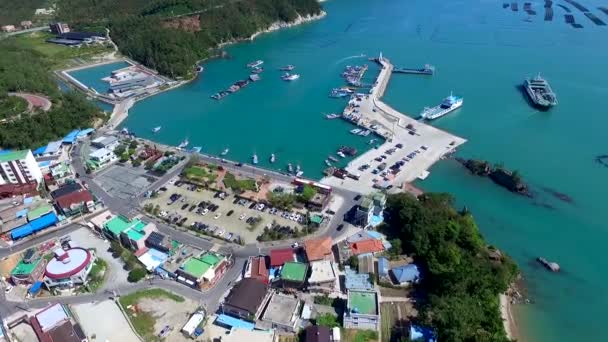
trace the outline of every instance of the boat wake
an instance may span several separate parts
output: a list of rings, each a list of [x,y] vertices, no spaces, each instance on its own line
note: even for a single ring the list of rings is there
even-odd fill
[[[344,58],[340,60],[335,63],[337,65],[343,62],[351,59],[362,58],[366,57],[366,55],[365,54],[361,54],[359,55],[355,55],[347,57]]]

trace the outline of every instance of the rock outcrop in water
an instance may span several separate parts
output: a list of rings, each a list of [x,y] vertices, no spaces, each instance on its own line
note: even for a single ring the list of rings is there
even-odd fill
[[[456,160],[465,166],[472,173],[479,176],[489,177],[493,182],[503,187],[512,192],[526,196],[532,197],[527,185],[522,181],[520,175],[515,171],[510,171],[498,166],[493,167],[489,162],[482,160],[456,158]]]

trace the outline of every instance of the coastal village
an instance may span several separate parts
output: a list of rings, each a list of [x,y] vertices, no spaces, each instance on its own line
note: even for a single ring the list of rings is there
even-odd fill
[[[424,322],[417,309],[428,268],[419,263],[419,256],[404,253],[401,240],[387,234],[387,206],[391,195],[407,193],[416,199],[424,193],[411,183],[428,178],[432,165],[452,155],[467,140],[433,126],[430,121],[460,108],[464,99],[451,94],[435,107],[427,108],[418,116],[400,112],[381,100],[393,75],[433,76],[435,67],[411,68],[396,67],[381,52],[364,60],[380,70],[370,82],[368,64],[348,66],[342,75],[348,86],[331,89],[329,97],[347,100],[341,113],[327,114],[325,119],[340,119],[352,126],[350,133],[369,139],[369,149],[360,153],[353,147],[344,145],[326,159],[323,179],[308,178],[298,163],[275,166],[276,154],[268,155],[271,167],[260,166],[256,152],[248,162],[230,159],[229,148],[216,155],[192,145],[186,136],[176,147],[143,138],[121,125],[137,101],[187,84],[190,80],[172,79],[120,53],[107,32],[76,32],[69,23],[53,22],[43,29],[46,44],[67,49],[105,49],[101,59],[64,65],[53,73],[65,86],[112,107],[112,111],[89,127],[80,127],[33,149],[0,149],[0,284],[2,288],[0,341],[235,341],[285,342],[438,341],[441,332]],[[209,96],[217,102],[269,76],[262,59],[245,65],[249,76]],[[497,300],[507,339],[518,339],[510,304],[525,299],[512,287]],[[490,170],[486,163],[482,172],[463,162],[473,173],[491,177],[496,171],[504,178],[495,182],[524,195],[527,190],[523,183],[511,181],[518,175],[502,170]],[[93,86],[78,79],[75,72],[113,64],[120,65]],[[295,64],[276,67],[280,81],[301,82]],[[25,99],[34,111],[52,106],[25,93],[13,95]],[[491,262],[500,265],[505,259],[501,252],[489,246]],[[560,270],[557,264],[540,257],[538,262],[554,273]],[[206,72],[203,63],[192,66],[193,79]],[[151,127],[152,135],[162,131],[162,126]],[[23,30],[31,29],[32,23],[21,22]]]

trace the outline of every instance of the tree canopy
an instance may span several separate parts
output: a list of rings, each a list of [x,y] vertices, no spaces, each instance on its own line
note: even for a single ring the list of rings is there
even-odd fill
[[[385,215],[386,219],[384,230],[390,238],[400,238],[403,251],[412,256],[424,273],[419,288],[425,295],[425,300],[419,301],[420,321],[437,329],[440,341],[507,341],[499,311],[498,295],[506,290],[517,272],[517,267],[509,257],[504,256],[498,261],[490,260],[489,250],[481,235],[471,214],[465,211],[459,212],[453,208],[453,200],[449,194],[431,194],[423,194],[417,199],[407,194],[400,194],[389,196]]]

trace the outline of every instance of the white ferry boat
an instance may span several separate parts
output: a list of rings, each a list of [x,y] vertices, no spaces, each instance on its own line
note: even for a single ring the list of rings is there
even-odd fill
[[[426,108],[421,112],[420,117],[422,119],[429,120],[433,120],[441,117],[459,108],[463,105],[463,98],[458,96],[453,96],[451,93],[450,96],[444,99],[440,105],[430,108]]]

